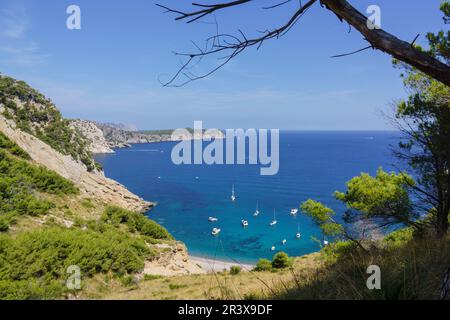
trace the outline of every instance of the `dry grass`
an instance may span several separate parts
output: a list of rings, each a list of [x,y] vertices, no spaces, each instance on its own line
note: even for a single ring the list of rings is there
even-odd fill
[[[236,275],[225,272],[212,274],[156,278],[147,280],[141,280],[131,287],[125,287],[116,279],[104,276],[99,276],[85,282],[85,289],[79,298],[88,299],[150,300],[221,299],[328,299],[439,299],[440,289],[444,275],[450,263],[450,237],[444,240],[430,239],[412,241],[402,246],[394,248],[372,248],[370,254],[351,252],[331,262],[324,252],[296,258],[292,268],[275,272],[242,272]],[[367,290],[366,281],[369,276],[366,272],[368,266],[374,264],[381,267],[382,290]]]
[[[450,236],[445,239],[438,239],[430,238],[411,241],[403,246],[394,248],[374,248],[368,253],[353,252],[344,256],[323,268],[317,269],[314,273],[306,275],[297,273],[298,284],[285,290],[281,290],[273,297],[281,299],[386,299],[390,300],[413,299],[440,299],[440,288],[443,282],[445,273],[450,263]],[[369,290],[366,285],[368,275],[366,271],[369,265],[378,265],[381,270],[381,290]]]
[[[137,285],[130,287],[124,287],[120,282],[109,277],[96,277],[87,281],[86,286],[81,298],[91,299],[148,300],[181,300],[192,299],[196,300],[213,299],[247,299],[266,298],[274,294],[280,289],[289,287],[296,272],[310,272],[324,263],[319,254],[313,254],[307,256],[296,258],[292,269],[281,270],[274,272],[255,272],[243,271],[236,275],[232,275],[228,272],[212,273],[205,275],[193,275],[157,278],[150,280],[141,280]]]

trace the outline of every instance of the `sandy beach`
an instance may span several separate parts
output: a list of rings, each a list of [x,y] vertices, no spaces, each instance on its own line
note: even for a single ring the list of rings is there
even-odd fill
[[[233,266],[240,266],[242,269],[242,271],[247,271],[252,270],[255,266],[256,265],[246,264],[240,264],[236,262],[232,262],[226,261],[216,260],[200,257],[194,256],[190,256],[189,258],[190,262],[198,265],[203,269],[208,272],[220,272],[224,270],[228,270]]]

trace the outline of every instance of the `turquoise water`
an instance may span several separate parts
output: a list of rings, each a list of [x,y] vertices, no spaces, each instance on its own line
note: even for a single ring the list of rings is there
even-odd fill
[[[215,257],[226,260],[234,259],[244,263],[254,263],[260,257],[270,258],[274,255],[270,247],[275,246],[277,251],[284,251],[291,255],[301,255],[319,250],[320,246],[311,236],[322,239],[321,233],[310,219],[300,214],[296,217],[289,216],[290,210],[309,198],[323,201],[340,215],[344,209],[341,204],[334,200],[332,195],[335,190],[344,190],[346,181],[363,171],[374,174],[379,166],[391,170],[395,161],[391,155],[391,147],[397,143],[398,134],[391,132],[280,132],[280,170],[276,176],[260,176],[259,165],[173,165],[170,156],[174,142],[135,145],[129,149],[118,149],[116,154],[96,156],[97,160],[103,164],[106,175],[122,183],[133,192],[147,200],[157,202],[157,207],[147,213],[149,217],[166,227],[174,237],[186,243],[191,254],[204,257]],[[223,230],[218,237],[211,237],[211,229],[216,226]],[[276,208],[278,224],[274,227],[268,227]],[[233,183],[236,191],[237,201],[232,204],[230,197]],[[258,202],[261,213],[258,217],[252,217]],[[249,227],[244,229],[241,225],[242,218],[249,220]],[[298,225],[303,236],[299,241],[295,237]],[[220,220],[214,224],[207,220],[210,215]],[[286,246],[281,244],[283,238],[287,240]]]

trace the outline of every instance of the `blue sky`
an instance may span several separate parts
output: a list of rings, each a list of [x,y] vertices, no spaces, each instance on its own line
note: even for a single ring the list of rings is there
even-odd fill
[[[348,25],[339,22],[332,13],[316,4],[285,37],[265,43],[261,50],[250,49],[214,75],[181,88],[162,88],[157,78],[176,72],[179,61],[171,52],[192,50],[191,39],[199,43],[216,31],[212,24],[198,23],[188,25],[174,20],[148,0],[111,1],[103,0],[0,0],[0,72],[28,82],[53,100],[66,117],[135,124],[142,129],[156,129],[192,126],[194,120],[203,120],[206,127],[233,128],[269,128],[315,130],[383,130],[389,128],[380,113],[389,111],[393,102],[405,95],[398,70],[392,69],[390,57],[380,52],[369,50],[346,58],[330,59],[332,55],[348,52],[368,46],[357,31],[348,32]],[[416,1],[406,0],[351,0],[352,4],[362,11],[372,4],[380,5],[382,12],[382,27],[402,39],[412,41],[419,32],[421,36],[417,42],[423,44],[426,31],[435,31],[444,27],[438,7],[441,0]],[[221,32],[235,32],[240,28],[249,36],[257,31],[281,25],[295,8],[295,4],[268,11],[259,8],[276,1],[262,0],[257,4],[224,11],[216,15]],[[66,26],[66,8],[72,4],[80,5],[82,15],[82,30],[68,30]],[[190,1],[161,0],[160,3],[184,9]],[[207,61],[202,67],[211,66]]]

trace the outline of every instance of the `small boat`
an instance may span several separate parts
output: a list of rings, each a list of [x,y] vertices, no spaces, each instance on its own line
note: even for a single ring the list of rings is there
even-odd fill
[[[275,251],[276,249],[275,245],[274,247],[273,245],[271,248],[271,251]]]
[[[330,243],[326,240],[323,241],[324,246],[326,246]]]
[[[299,239],[301,238],[301,235],[299,225],[298,227],[298,231],[296,235],[296,238]]]
[[[234,202],[236,201],[236,197],[235,193],[234,186],[233,184],[232,189],[231,201]]]
[[[217,236],[221,231],[221,229],[217,228],[213,228],[211,233],[213,236]]]
[[[269,225],[271,226],[275,226],[277,223],[275,209],[274,210],[274,218],[270,223]]]
[[[258,206],[258,205],[257,203],[256,209],[253,215],[255,217],[259,216],[260,212]]]
[[[286,245],[287,241],[286,239],[283,239],[282,242],[283,245]]]
[[[213,222],[217,222],[218,220],[219,219],[214,217],[210,217],[209,216],[208,221]]]
[[[243,227],[248,227],[249,225],[248,221],[246,220],[242,220],[241,223]]]
[[[297,215],[297,214],[299,210],[295,208],[293,209],[291,209],[290,214],[293,216]]]

